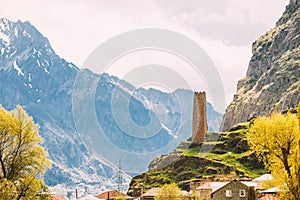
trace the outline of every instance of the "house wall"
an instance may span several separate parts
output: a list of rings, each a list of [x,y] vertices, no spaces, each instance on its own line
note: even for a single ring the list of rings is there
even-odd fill
[[[214,200],[255,200],[256,198],[254,194],[253,196],[253,192],[254,188],[251,188],[251,189],[247,186],[238,181],[233,181],[213,193],[211,199]],[[226,197],[226,190],[231,190],[231,197]],[[240,194],[240,190],[245,190],[245,197],[241,197]]]
[[[199,181],[195,182],[191,182],[187,185],[189,185],[188,191],[189,190],[195,191],[197,187],[198,187],[203,183]]]
[[[211,194],[212,190],[210,189],[202,189],[198,191],[198,194],[201,200],[211,200]]]

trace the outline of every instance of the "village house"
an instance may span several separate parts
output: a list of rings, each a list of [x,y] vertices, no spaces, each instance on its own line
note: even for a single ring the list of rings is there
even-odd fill
[[[252,198],[250,194],[252,194],[254,190],[255,199],[259,199],[258,197],[265,199],[269,197],[277,197],[279,191],[281,191],[277,187],[269,189],[263,187],[263,182],[268,181],[273,179],[273,176],[270,174],[264,174],[256,178],[251,181],[243,181],[239,180],[227,181],[214,181],[198,182],[194,182],[190,183],[190,190],[195,191],[198,196],[199,196],[201,200],[226,199],[245,199]],[[249,193],[250,197],[247,197]],[[271,199],[277,199],[273,198]]]
[[[154,187],[156,188],[152,188],[143,194],[141,195],[140,199],[143,200],[154,200],[155,196],[157,196],[158,192],[160,188]]]
[[[211,193],[211,199],[214,200],[221,200],[225,199],[238,200],[255,200],[256,198],[256,194],[255,189],[251,182],[248,182],[250,184],[244,184],[247,182],[242,182],[237,180],[234,180],[226,184],[222,187]]]
[[[132,197],[127,195],[117,191],[118,190],[109,190],[111,191],[107,191],[102,193],[97,196],[98,199],[109,200],[114,200],[118,198],[126,199],[127,200],[131,200],[135,198]]]
[[[198,196],[199,196],[201,200],[221,200],[225,199],[236,200],[253,200],[257,199],[256,190],[256,189],[258,185],[256,182],[248,181],[244,181],[232,180],[234,181],[226,182],[207,182],[203,184],[196,188],[196,192]]]

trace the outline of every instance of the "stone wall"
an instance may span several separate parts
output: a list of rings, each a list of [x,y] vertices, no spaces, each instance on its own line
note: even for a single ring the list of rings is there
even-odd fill
[[[211,198],[213,200],[224,200],[228,199],[233,200],[253,200],[257,199],[255,195],[252,195],[254,188],[253,187],[249,187],[240,182],[241,181],[234,180],[212,193]],[[231,194],[227,196],[226,194]],[[243,191],[243,193],[240,192]]]
[[[206,93],[204,92],[195,92],[194,95],[193,114],[192,134],[192,142],[194,142],[198,143],[204,141],[206,133],[207,133],[207,129],[206,108]]]

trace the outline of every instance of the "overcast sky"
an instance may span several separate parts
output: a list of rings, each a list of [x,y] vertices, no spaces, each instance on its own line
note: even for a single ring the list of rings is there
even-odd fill
[[[0,16],[13,20],[29,21],[48,38],[57,54],[80,67],[94,49],[113,36],[138,28],[161,28],[178,32],[192,39],[202,47],[213,61],[222,79],[225,92],[226,105],[231,101],[236,88],[237,81],[244,76],[251,56],[251,45],[259,36],[273,27],[282,14],[287,4],[288,0],[199,0],[74,0],[20,0],[16,1],[0,0]],[[105,71],[123,78],[135,67],[147,64],[157,64],[169,67],[177,65],[176,71],[180,74],[184,74],[189,65],[185,66],[176,57],[161,53],[145,51],[146,52],[137,52],[122,58]],[[197,82],[186,80],[191,84],[191,88],[195,90],[205,90],[205,80]],[[186,74],[185,79],[191,79]],[[139,86],[148,86],[144,83]]]

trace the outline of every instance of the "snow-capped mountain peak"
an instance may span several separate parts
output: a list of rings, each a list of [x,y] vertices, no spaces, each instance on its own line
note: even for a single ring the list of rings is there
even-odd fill
[[[166,93],[153,89],[146,90],[142,88],[136,88],[129,83],[116,77],[105,74],[96,74],[88,70],[80,70],[73,64],[58,56],[52,48],[48,40],[30,23],[21,21],[13,22],[1,17],[0,25],[0,102],[6,109],[10,110],[21,104],[40,126],[39,132],[44,139],[44,146],[53,162],[53,168],[46,173],[45,179],[48,186],[62,185],[69,187],[74,187],[80,183],[91,187],[116,186],[119,180],[118,162],[126,157],[122,167],[124,171],[122,183],[129,183],[130,176],[126,173],[140,172],[147,169],[148,165],[153,158],[168,151],[166,147],[173,148],[178,143],[190,137],[191,131],[193,91],[178,90],[173,93]],[[85,102],[90,94],[88,82],[97,78],[98,80],[91,104]],[[208,122],[209,128],[217,130],[222,116],[210,108],[209,113],[217,123],[213,126]],[[84,85],[88,86],[76,96],[76,82],[80,73],[84,74],[84,78],[80,79],[80,86]],[[98,134],[96,127],[100,125],[104,132]],[[152,131],[158,135],[144,135]],[[114,153],[114,148],[122,153]],[[180,103],[184,103],[184,107],[180,107]],[[91,117],[92,112],[96,116]],[[97,125],[92,124],[94,120]],[[74,100],[78,104],[74,105]],[[88,108],[93,108],[93,112]],[[75,117],[79,117],[78,122]]]

